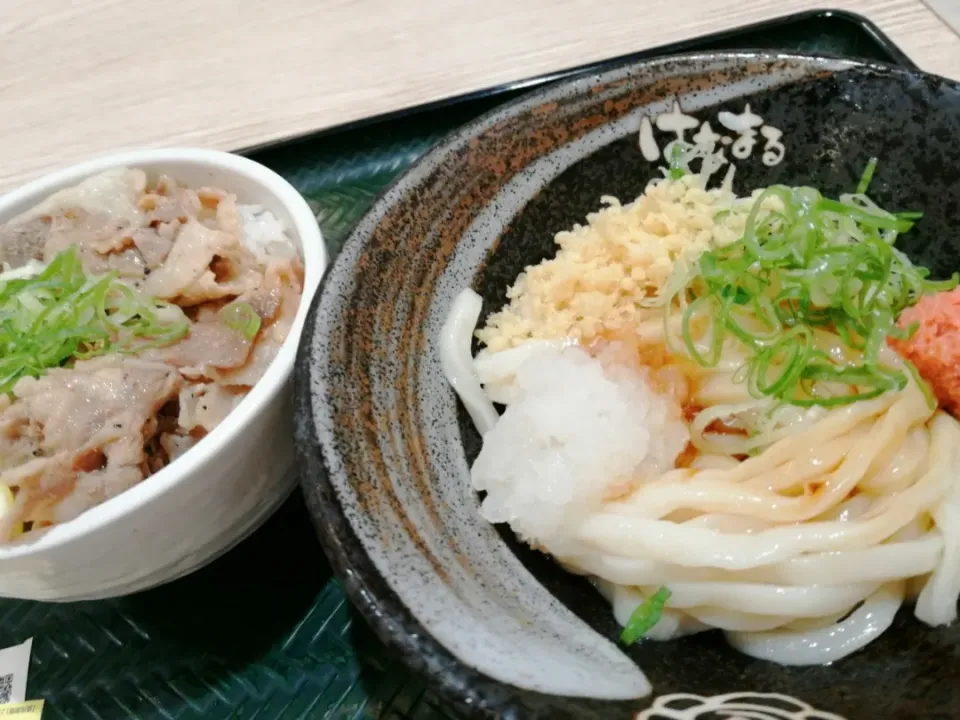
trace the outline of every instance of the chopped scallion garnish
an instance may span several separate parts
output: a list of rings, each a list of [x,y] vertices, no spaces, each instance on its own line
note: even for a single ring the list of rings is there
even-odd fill
[[[242,333],[247,340],[253,340],[259,331],[261,323],[261,318],[249,303],[238,301],[225,306],[220,312],[221,317],[225,325]]]
[[[48,369],[60,366],[72,359],[88,358],[113,352],[130,353],[175,342],[189,332],[189,325],[180,309],[174,305],[145,297],[119,280],[116,272],[94,277],[85,275],[76,247],[72,246],[58,254],[46,268],[36,276],[0,282],[0,392],[9,393],[20,378],[27,376],[39,377]]]
[[[669,177],[673,180],[678,180],[688,173],[683,165],[684,147],[678,142],[672,146],[670,157],[669,170]]]
[[[659,622],[665,604],[671,595],[670,589],[661,586],[656,592],[637,607],[631,615],[620,636],[621,643],[631,646]]]
[[[897,235],[910,229],[919,213],[889,213],[863,201],[862,193],[845,202],[825,198],[813,188],[772,186],[759,196],[747,218],[743,237],[731,245],[701,254],[696,272],[681,293],[686,305],[681,318],[682,339],[688,355],[701,366],[716,367],[728,337],[736,338],[749,352],[744,376],[751,394],[801,406],[837,406],[877,396],[889,390],[902,389],[912,374],[882,363],[880,355],[889,338],[908,338],[915,328],[898,328],[897,317],[924,294],[956,288],[959,276],[938,283],[928,279],[929,270],[915,266],[894,245]],[[835,332],[849,349],[857,351],[859,357],[839,360],[816,344],[816,330]],[[858,186],[859,192],[868,186],[876,164],[872,159]]]
[[[869,161],[860,180],[856,189],[856,193],[861,195],[866,193],[868,189],[876,169],[878,161],[876,157],[872,157]]]

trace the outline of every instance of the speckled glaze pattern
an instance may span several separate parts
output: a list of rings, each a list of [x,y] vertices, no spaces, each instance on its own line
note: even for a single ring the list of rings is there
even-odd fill
[[[625,654],[614,644],[618,633],[609,607],[585,580],[563,573],[550,559],[519,544],[510,533],[481,521],[467,471],[480,442],[440,373],[436,339],[451,300],[469,284],[484,296],[485,313],[503,304],[505,289],[525,266],[552,254],[554,232],[569,227],[598,206],[601,194],[633,199],[657,172],[636,147],[640,118],[665,111],[676,97],[686,113],[711,121],[720,109],[740,112],[745,104],[784,133],[786,160],[771,169],[756,154],[739,164],[735,185],[741,191],[778,182],[814,184],[829,193],[852,187],[872,154],[881,158],[872,194],[895,210],[922,209],[927,213],[905,249],[943,275],[959,264],[960,238],[950,232],[960,199],[960,92],[955,84],[918,73],[835,59],[736,53],[691,56],[633,64],[547,88],[471,123],[440,144],[383,194],[356,229],[326,279],[307,323],[297,368],[297,442],[303,485],[321,539],[346,591],[373,627],[411,666],[426,673],[451,704],[468,715],[507,718],[628,718],[661,695],[688,691],[706,697],[746,691],[788,695],[849,719],[960,717],[959,631],[926,629],[902,612],[895,627],[864,652],[828,668],[782,668],[738,655],[713,633],[666,644],[642,643]],[[636,665],[640,664],[654,688],[650,696]]]

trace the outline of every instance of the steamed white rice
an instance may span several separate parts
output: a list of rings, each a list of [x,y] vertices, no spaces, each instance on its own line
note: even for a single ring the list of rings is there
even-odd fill
[[[237,207],[242,221],[243,229],[242,241],[249,250],[259,256],[263,255],[275,257],[291,257],[297,255],[297,248],[287,233],[283,224],[274,214],[259,205],[249,204],[238,204]]]

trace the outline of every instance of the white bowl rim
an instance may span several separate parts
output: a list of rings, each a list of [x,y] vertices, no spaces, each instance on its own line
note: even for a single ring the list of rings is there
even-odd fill
[[[244,427],[280,392],[291,377],[300,338],[312,298],[327,267],[328,257],[317,221],[304,198],[279,174],[248,158],[219,150],[176,148],[133,150],[102,156],[52,172],[0,196],[0,223],[11,209],[29,200],[38,202],[62,187],[67,187],[95,174],[114,168],[179,163],[223,169],[253,180],[278,199],[290,214],[293,226],[287,229],[299,238],[305,270],[304,292],[290,332],[264,375],[232,412],[199,443],[182,457],[124,492],[82,513],[72,520],[53,526],[33,540],[24,539],[21,543],[0,546],[0,561],[34,556],[75,541],[146,505],[203,469],[237,439]]]

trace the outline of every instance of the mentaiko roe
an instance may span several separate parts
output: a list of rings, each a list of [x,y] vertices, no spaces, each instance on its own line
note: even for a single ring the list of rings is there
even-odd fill
[[[891,340],[890,344],[904,357],[913,363],[920,374],[932,387],[941,405],[954,414],[960,409],[960,287],[953,290],[923,297],[916,305],[902,312],[899,321],[900,327],[907,327],[915,323],[919,326],[909,340]]]

